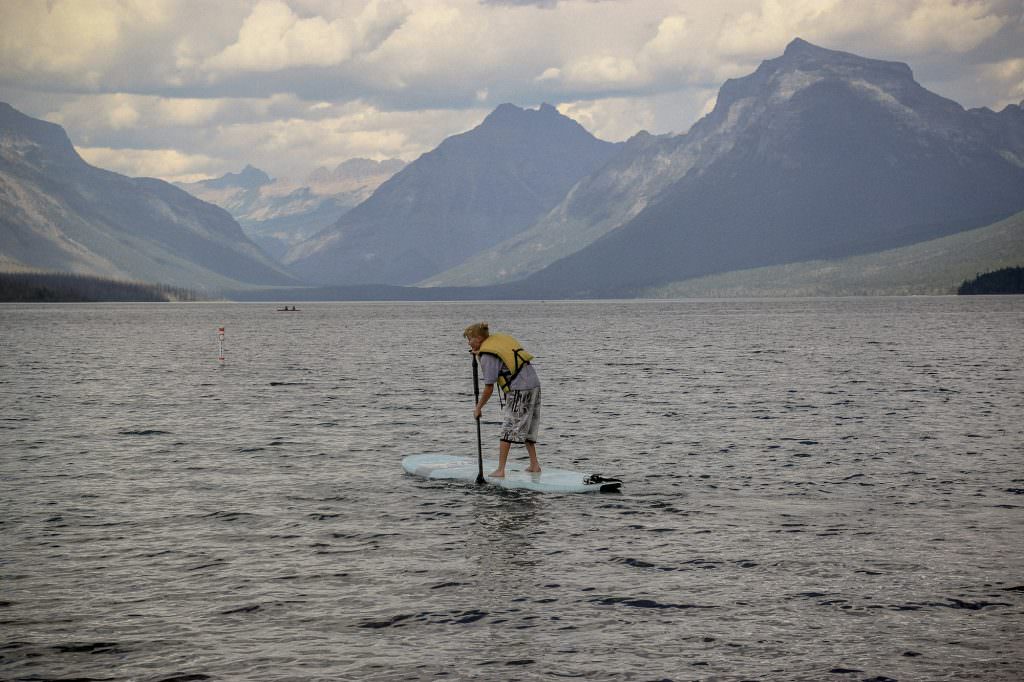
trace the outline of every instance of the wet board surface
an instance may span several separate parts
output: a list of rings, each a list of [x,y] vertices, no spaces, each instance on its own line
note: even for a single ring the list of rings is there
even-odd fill
[[[564,493],[617,492],[622,482],[614,479],[595,478],[590,473],[546,467],[538,474],[524,471],[525,463],[510,462],[506,467],[506,476],[502,478],[493,478],[485,475],[497,469],[497,459],[484,459],[485,481],[490,484],[510,489],[524,489],[546,492]],[[406,472],[428,479],[439,479],[475,482],[478,474],[478,461],[476,457],[435,454],[418,454],[405,457],[401,463]]]

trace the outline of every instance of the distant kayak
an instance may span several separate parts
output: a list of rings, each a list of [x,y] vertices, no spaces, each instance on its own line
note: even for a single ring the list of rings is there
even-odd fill
[[[277,312],[301,312],[301,309],[297,309],[297,308],[293,306],[289,308],[288,306],[283,307],[285,308],[281,308],[277,309]]]

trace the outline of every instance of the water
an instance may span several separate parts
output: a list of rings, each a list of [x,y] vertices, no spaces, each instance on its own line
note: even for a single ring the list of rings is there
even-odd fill
[[[0,676],[7,679],[202,680],[522,679],[653,680],[867,680],[1018,679],[1024,663],[1024,420],[1024,297],[762,301],[304,304],[302,313],[276,313],[274,304],[0,305],[0,531]],[[478,319],[519,336],[536,355],[545,395],[541,463],[623,477],[620,495],[546,495],[419,480],[401,472],[400,456],[414,452],[476,453],[470,361],[459,332]],[[484,446],[496,448],[496,406],[487,407]],[[218,363],[216,330],[226,326],[226,362]]]

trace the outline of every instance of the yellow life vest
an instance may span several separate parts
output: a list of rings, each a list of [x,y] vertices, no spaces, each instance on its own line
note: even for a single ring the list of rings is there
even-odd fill
[[[498,357],[506,368],[498,375],[498,386],[505,392],[509,392],[511,383],[525,366],[535,357],[525,350],[519,342],[511,336],[504,334],[491,334],[482,342],[478,352],[482,354],[489,354]]]

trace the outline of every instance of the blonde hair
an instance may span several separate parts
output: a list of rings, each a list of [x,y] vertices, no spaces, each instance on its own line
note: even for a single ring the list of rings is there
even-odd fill
[[[489,330],[488,323],[484,322],[479,322],[466,327],[463,333],[463,337],[468,338],[478,337],[486,339],[489,335]]]

